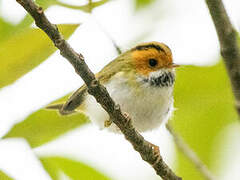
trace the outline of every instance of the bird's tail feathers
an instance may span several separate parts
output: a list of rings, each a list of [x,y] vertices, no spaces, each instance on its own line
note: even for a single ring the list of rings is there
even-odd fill
[[[63,105],[64,104],[52,104],[47,106],[46,105],[46,109],[58,110],[62,109]]]
[[[64,104],[51,104],[53,105],[49,105],[45,107],[46,109],[53,110],[58,110],[61,115],[67,115],[77,112],[75,111],[67,111],[63,110],[63,108]]]

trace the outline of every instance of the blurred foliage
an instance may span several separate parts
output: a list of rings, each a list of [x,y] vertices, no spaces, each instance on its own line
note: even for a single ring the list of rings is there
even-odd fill
[[[0,34],[1,34],[0,38],[0,42],[7,38],[10,33],[13,29],[14,26],[4,20],[5,19],[0,18]]]
[[[59,136],[74,128],[79,127],[89,122],[88,118],[82,114],[80,113],[75,114],[66,116],[60,116],[57,111],[51,110],[41,109],[29,116],[23,121],[14,125],[10,130],[3,138],[18,137],[22,137],[26,139],[32,148],[37,147],[43,144],[55,139]],[[52,104],[64,102],[68,98],[70,94],[67,95],[53,102]]]
[[[145,7],[149,5],[155,1],[156,0],[135,0],[135,5],[137,10]]]
[[[216,160],[214,154],[220,151],[214,147],[215,141],[215,137],[228,125],[237,121],[237,115],[233,106],[233,97],[229,80],[223,64],[219,62],[216,66],[202,67],[187,66],[179,69],[177,73],[177,79],[175,87],[175,103],[176,111],[172,120],[176,131],[180,134],[206,165],[212,170]],[[16,26],[9,23],[0,18],[0,68],[0,88],[12,83],[17,79],[25,74],[34,68],[50,56],[56,49],[46,35],[41,31],[30,27],[34,20],[27,14],[24,19]],[[22,137],[26,139],[33,148],[55,139],[61,135],[74,128],[84,125],[89,120],[82,114],[78,114],[67,116],[59,116],[57,112],[41,109],[27,117],[25,120],[17,124],[6,134],[4,138],[17,137]],[[62,172],[73,179],[109,179],[90,167],[80,162],[60,157],[42,157],[41,160],[45,168],[54,180],[59,179],[59,172]],[[189,160],[184,157],[181,152],[177,152],[177,174],[185,179],[204,180],[200,174]],[[102,0],[81,6],[69,5],[56,0],[36,0],[37,3],[45,9],[52,5],[59,5],[68,8],[80,10],[86,12],[91,12],[92,9],[108,2],[110,0]],[[79,25],[60,25],[59,29],[66,39],[68,38]],[[152,4],[155,0],[135,0],[136,9],[140,9]],[[11,179],[0,170],[0,179]],[[62,101],[65,97],[57,101]]]
[[[21,20],[19,24],[15,25],[9,23],[4,21],[1,17],[0,20],[0,32],[1,34],[0,41],[4,38],[5,40],[8,36],[6,35],[12,35],[24,30],[24,28],[26,28],[30,29],[30,25],[34,22],[33,18],[28,14],[27,13],[23,19],[24,20]],[[57,5],[58,3],[58,1],[56,0],[36,0],[35,2],[45,10],[49,7],[53,5]]]
[[[89,179],[96,180],[109,180],[111,179],[107,177],[101,173],[97,171],[91,167],[80,162],[73,160],[61,157],[42,157],[40,159],[44,167],[48,173],[49,173],[53,180],[60,180],[60,172],[62,172],[70,178],[76,180],[85,180]]]
[[[26,139],[29,143],[32,148],[36,147],[53,140],[62,134],[72,129],[80,126],[85,124],[89,121],[88,120],[84,115],[79,113],[77,114],[66,116],[61,116],[55,111],[42,109],[32,114],[23,121],[15,125],[14,126],[3,138],[18,137],[22,137]]]
[[[13,30],[14,30],[13,33],[19,33],[17,32],[21,31],[19,32],[24,31],[25,28],[29,28],[27,29],[31,28],[29,26],[34,22],[32,17],[28,14],[26,14],[22,21],[18,24],[17,24]]]
[[[228,125],[237,121],[237,114],[233,105],[233,95],[231,91],[231,86],[223,64],[222,62],[214,66],[206,67],[187,66],[178,70],[175,88],[175,105],[176,109],[173,121],[175,129],[185,140],[196,153],[203,162],[212,170],[214,169],[213,165],[215,161],[213,154],[219,151],[214,145],[216,140],[215,137]],[[182,176],[185,179],[203,180],[203,178],[191,163],[178,151],[178,175]]]
[[[42,62],[52,54],[56,49],[53,44],[45,33],[38,29],[28,28],[21,32],[13,35],[4,41],[0,41],[0,60],[1,58],[0,65],[1,69],[0,74],[0,88],[14,82],[17,79],[31,70]],[[74,32],[78,25],[74,25],[68,24],[70,25],[59,25],[59,30],[66,39]]]
[[[36,3],[37,4],[43,8],[43,9],[47,9],[49,7],[53,5],[56,5],[58,1],[56,0],[37,0],[35,1]]]
[[[100,6],[110,1],[111,0],[102,0],[95,2],[89,3],[85,5],[81,6],[77,6],[68,4],[55,0],[36,0],[36,3],[40,6],[45,10],[49,7],[53,5],[56,5],[61,6],[67,8],[78,10],[89,13],[90,12],[95,8]],[[27,27],[28,27],[34,22],[32,17],[28,14],[26,14],[22,21],[14,28],[11,29],[14,30],[10,32],[15,33],[19,31],[17,30],[22,30]],[[1,33],[1,29],[0,31]]]
[[[105,0],[93,1],[95,2],[87,1],[89,2],[85,5],[79,6],[67,4],[57,0],[36,0],[36,2],[37,4],[45,9],[46,9],[50,6],[54,5],[58,5],[64,7],[72,9],[80,10],[86,12],[91,12],[92,10],[93,9],[102,5],[110,1],[111,0]]]
[[[85,5],[79,6],[71,5],[63,3],[59,1],[56,2],[56,4],[61,6],[64,7],[72,9],[80,10],[85,12],[90,13],[93,9],[102,5],[110,1],[111,0],[99,0],[101,1],[91,2],[89,0],[89,3]]]
[[[49,39],[42,31],[38,29],[30,28],[30,25],[34,22],[31,16],[27,14],[24,18],[19,24],[15,26],[11,24],[6,22],[0,18],[0,35],[1,33],[0,42],[0,60],[1,58],[0,65],[1,69],[0,74],[0,88],[1,88],[12,83],[17,79],[31,70],[42,62],[53,53],[56,49],[52,43]],[[56,0],[36,0],[36,3],[45,9],[53,5],[58,5],[69,8],[80,10],[87,12],[91,12],[91,10],[104,4],[110,0],[102,0],[95,2],[89,3],[85,5],[81,6],[77,6],[65,4]],[[66,40],[74,31],[78,26],[78,25],[59,25],[59,30],[63,35]],[[31,44],[31,46],[28,45]]]
[[[3,172],[0,170],[0,180],[14,180],[11,178]]]

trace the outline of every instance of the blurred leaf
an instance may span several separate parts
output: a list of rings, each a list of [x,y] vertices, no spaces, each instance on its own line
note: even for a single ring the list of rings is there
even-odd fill
[[[221,63],[210,67],[198,67],[188,66],[182,69],[179,69],[177,73],[177,78],[175,88],[175,103],[176,111],[173,120],[174,126],[177,132],[181,134],[181,135],[190,146],[197,154],[204,163],[212,170],[214,169],[213,164],[214,164],[213,153],[216,153],[220,150],[213,146],[215,142],[215,138],[221,130],[229,124],[237,121],[237,115],[233,105],[233,97],[229,80],[223,64]],[[199,173],[194,167],[182,154],[178,152],[178,175],[182,176],[185,179],[203,180],[202,176]]]
[[[5,22],[1,17],[0,19],[0,42],[8,37],[8,36],[11,32],[13,30],[14,26],[9,23]]]
[[[53,53],[56,49],[53,44],[47,36],[39,29],[29,28],[19,33],[9,37],[8,39],[0,43],[0,88],[9,84],[13,82],[17,79],[31,70],[42,62]],[[74,25],[68,24],[70,25],[59,25],[59,31],[63,34],[66,39],[74,32],[78,25]]]
[[[149,5],[155,1],[156,0],[135,0],[135,3],[136,9],[140,9],[145,7]]]
[[[44,10],[48,8],[48,7],[52,5],[56,5],[57,4],[57,0],[37,0],[35,1],[36,3],[37,4],[43,8]]]
[[[23,19],[15,28],[15,32],[18,32],[18,30],[21,30],[25,28],[30,26],[34,21],[32,17],[27,13]],[[57,0],[36,0],[36,2],[35,0],[36,4],[40,6],[45,10],[49,7],[53,5],[56,5],[57,4]]]
[[[27,13],[23,19],[19,24],[15,25],[5,22],[3,18],[2,20],[0,17],[0,32],[1,36],[0,37],[0,41],[4,39],[7,39],[9,35],[17,34],[20,31],[26,30],[23,28],[30,28],[30,26],[34,21],[32,17]],[[49,6],[56,4],[57,1],[55,0],[36,0],[36,3],[42,7],[43,7],[45,11]]]
[[[110,1],[108,0],[100,0],[100,1],[89,3],[85,5],[81,6],[78,6],[66,4],[58,1],[56,4],[67,8],[79,10],[86,12],[88,12],[88,13],[92,11],[93,9],[102,5]]]
[[[80,162],[65,158],[61,157],[42,157],[40,159],[44,167],[48,173],[49,173],[53,180],[59,180],[59,173],[62,171],[66,175],[72,179],[77,180],[85,180],[89,179],[94,180],[109,180],[111,179],[107,177],[101,173],[97,171],[91,167]]]
[[[68,116],[60,116],[57,112],[57,111],[48,110],[44,110],[42,109],[32,114],[23,121],[13,126],[13,128],[2,138],[18,137],[22,137],[26,139],[33,148],[55,139],[62,134],[74,128],[78,127],[87,123],[88,119],[84,115],[80,113]]]
[[[30,14],[26,14],[25,16],[20,23],[15,26],[15,32],[18,33],[18,31],[22,31],[26,29],[24,28],[30,28],[30,25],[33,24],[34,21]]]
[[[6,174],[2,171],[0,169],[0,180],[14,180],[11,178]]]
[[[37,147],[43,144],[53,140],[55,139],[64,133],[73,129],[81,126],[84,125],[89,122],[88,118],[84,115],[82,113],[78,113],[71,115],[67,116],[63,116],[59,115],[57,111],[51,110],[42,109],[35,112],[29,116],[23,121],[14,125],[10,130],[3,138],[20,137],[22,137],[26,139],[32,148]],[[60,98],[52,103],[50,104],[60,103],[66,101],[70,95],[71,94],[68,94]]]

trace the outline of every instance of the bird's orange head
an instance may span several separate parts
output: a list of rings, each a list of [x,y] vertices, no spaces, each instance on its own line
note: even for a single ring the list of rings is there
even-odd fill
[[[132,49],[131,50],[131,58],[133,62],[131,63],[134,65],[137,72],[143,75],[148,75],[149,73],[157,71],[163,69],[171,69],[175,67],[177,67],[177,65],[173,63],[172,54],[170,48],[166,45],[162,43],[156,42],[150,42],[148,43],[144,43],[140,44]]]

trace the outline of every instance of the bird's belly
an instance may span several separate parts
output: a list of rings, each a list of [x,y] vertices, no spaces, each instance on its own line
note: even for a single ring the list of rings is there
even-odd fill
[[[128,113],[131,118],[132,118],[132,122],[134,126],[139,131],[144,131],[153,129],[158,127],[163,121],[169,117],[173,108],[172,87],[161,87],[163,88],[141,86],[137,91],[131,86],[127,84],[125,80],[119,79],[117,81],[113,81],[113,80],[109,83],[105,85],[109,93],[116,103],[120,105],[122,111]],[[91,120],[101,128],[104,128],[104,122],[110,119],[108,115],[105,111],[96,101],[92,96],[88,95],[86,101],[86,111]],[[111,131],[118,131],[118,129],[113,123],[108,129]]]

